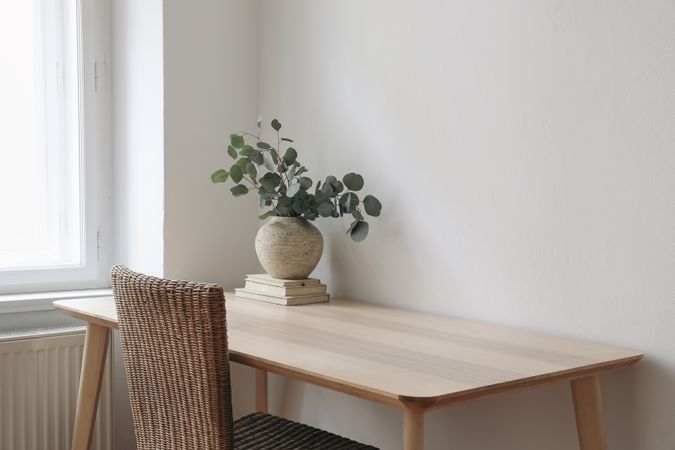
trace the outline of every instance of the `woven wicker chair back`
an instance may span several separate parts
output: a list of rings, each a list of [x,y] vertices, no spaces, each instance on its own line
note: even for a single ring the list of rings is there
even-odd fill
[[[179,450],[192,449],[233,450],[233,427],[226,327],[225,302],[222,289],[219,285],[162,279],[134,272],[123,266],[115,266],[112,270],[112,285],[118,316],[122,347],[138,450]]]

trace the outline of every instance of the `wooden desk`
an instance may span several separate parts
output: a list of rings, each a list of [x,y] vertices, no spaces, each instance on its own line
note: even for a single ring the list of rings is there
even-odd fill
[[[240,299],[227,293],[228,335],[231,361],[256,368],[256,407],[263,412],[267,410],[267,372],[275,373],[402,409],[404,413],[403,437],[405,450],[423,449],[425,411],[445,407],[451,404],[555,382],[570,381],[581,450],[602,450],[606,448],[602,419],[599,374],[633,364],[642,357],[641,353],[630,349],[530,332],[508,327],[379,306],[345,300],[333,300],[329,303],[291,307],[286,307]],[[117,328],[117,316],[112,298],[107,298],[56,301],[54,306],[88,323],[72,450],[88,449],[110,328]]]

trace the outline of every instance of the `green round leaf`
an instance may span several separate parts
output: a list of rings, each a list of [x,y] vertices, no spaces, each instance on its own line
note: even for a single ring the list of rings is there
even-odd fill
[[[242,171],[243,173],[246,169],[247,164],[251,161],[247,158],[245,157],[241,157],[236,163],[236,164]]]
[[[292,217],[293,215],[293,210],[292,206],[279,206],[279,205],[275,208],[278,216],[285,217]]]
[[[335,189],[331,183],[325,183],[321,189],[324,193],[325,192],[328,196],[333,197],[337,195],[337,193],[335,190]]]
[[[294,163],[297,157],[297,152],[294,148],[290,147],[286,150],[286,151],[283,157],[284,162],[289,166]]]
[[[347,230],[346,234],[350,234],[351,232],[358,223],[359,222],[358,220],[354,220],[350,225]]]
[[[227,150],[228,154],[231,158],[236,159],[238,155],[237,152],[237,151],[232,145],[228,145],[228,149]]]
[[[300,177],[298,180],[302,189],[304,190],[308,190],[311,186],[313,182],[312,181],[309,177]]]
[[[281,183],[281,177],[277,174],[272,172],[268,172],[262,176],[259,180],[264,190],[268,192],[273,192],[277,186]]]
[[[272,194],[264,191],[259,191],[259,204],[261,208],[272,205]]]
[[[358,191],[363,188],[364,182],[363,178],[361,175],[354,173],[347,173],[343,178],[344,185],[350,190],[354,191]]]
[[[243,172],[241,168],[236,164],[231,167],[230,171],[230,175],[232,179],[235,183],[239,183],[243,178]]]
[[[308,194],[307,191],[300,189],[296,195],[297,198],[305,199],[309,199],[311,194]],[[310,197],[313,198],[313,196]]]
[[[300,198],[296,197],[293,201],[293,209],[296,213],[300,215],[310,213],[312,212],[309,209],[309,203],[304,200]]]
[[[259,165],[263,164],[264,162],[263,154],[258,150],[249,145],[244,145],[240,151],[240,155],[248,158],[252,161]]]
[[[343,213],[350,213],[357,207],[359,203],[359,199],[357,195],[351,192],[348,192],[340,197],[339,201],[339,205],[343,208]]]
[[[273,119],[271,123],[272,128],[276,130],[277,131],[279,131],[281,127],[281,123],[276,119]]]
[[[248,145],[243,145],[240,150],[239,153],[241,156],[249,157],[256,151],[252,146]]]
[[[275,216],[277,215],[276,211],[272,210],[271,210],[259,216],[259,219],[263,220],[269,217]]]
[[[355,225],[351,228],[350,235],[352,239],[356,242],[360,242],[364,240],[367,236],[369,231],[369,224],[364,221],[357,221]]]
[[[357,220],[364,220],[364,217],[360,211],[356,209],[355,208],[352,212],[352,216]]]
[[[334,208],[334,206],[332,202],[328,201],[323,203],[322,203],[318,206],[317,210],[319,214],[323,217],[329,217],[333,214]]]
[[[325,192],[321,190],[317,190],[315,194],[315,198],[316,202],[320,204],[330,200],[330,196]]]
[[[251,162],[249,162],[246,167],[246,172],[252,179],[255,182],[257,175],[257,170],[255,165]]]
[[[367,195],[363,200],[363,203],[366,213],[371,216],[375,216],[375,217],[380,215],[382,206],[379,200],[375,197],[371,195]]]
[[[232,193],[235,197],[238,197],[246,194],[250,191],[248,189],[245,185],[241,184],[238,184],[230,189]]]
[[[262,142],[258,142],[256,145],[258,148],[267,150],[272,148],[268,143]]]
[[[330,175],[328,176],[327,176],[325,180],[325,184],[331,184],[336,182],[337,180],[338,179],[334,176]]]
[[[218,170],[214,172],[211,176],[211,181],[214,183],[222,183],[226,182],[229,176],[229,173],[223,169],[218,169]]]
[[[242,148],[245,144],[243,136],[238,134],[231,134],[230,137],[231,141],[231,145],[235,148]]]
[[[259,151],[255,150],[254,149],[254,153],[251,155],[250,159],[255,163],[259,165],[263,165],[264,161],[263,153]]]

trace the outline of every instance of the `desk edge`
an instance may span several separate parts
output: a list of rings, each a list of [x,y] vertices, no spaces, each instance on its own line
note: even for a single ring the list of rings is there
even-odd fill
[[[612,371],[631,366],[643,358],[644,354],[640,353],[633,356],[615,360],[538,376],[512,381],[497,384],[460,392],[444,395],[425,397],[399,396],[399,401],[406,406],[419,408],[427,410],[441,408],[453,404],[533,388],[548,384],[571,381],[577,379]]]
[[[103,317],[97,316],[90,313],[83,313],[76,309],[70,307],[64,302],[68,302],[71,300],[60,300],[53,302],[54,307],[59,310],[72,317],[88,322],[94,323],[114,329],[118,329],[118,323],[109,320]],[[113,298],[109,296],[104,296],[102,297],[95,297],[98,298]]]

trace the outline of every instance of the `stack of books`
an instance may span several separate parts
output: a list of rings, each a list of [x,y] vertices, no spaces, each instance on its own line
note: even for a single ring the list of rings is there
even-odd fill
[[[298,280],[292,280],[276,279],[266,274],[250,274],[246,276],[246,283],[244,288],[238,288],[234,290],[238,297],[289,306],[325,302],[329,301],[329,296],[326,292],[326,285],[321,283],[320,280],[311,278]]]

